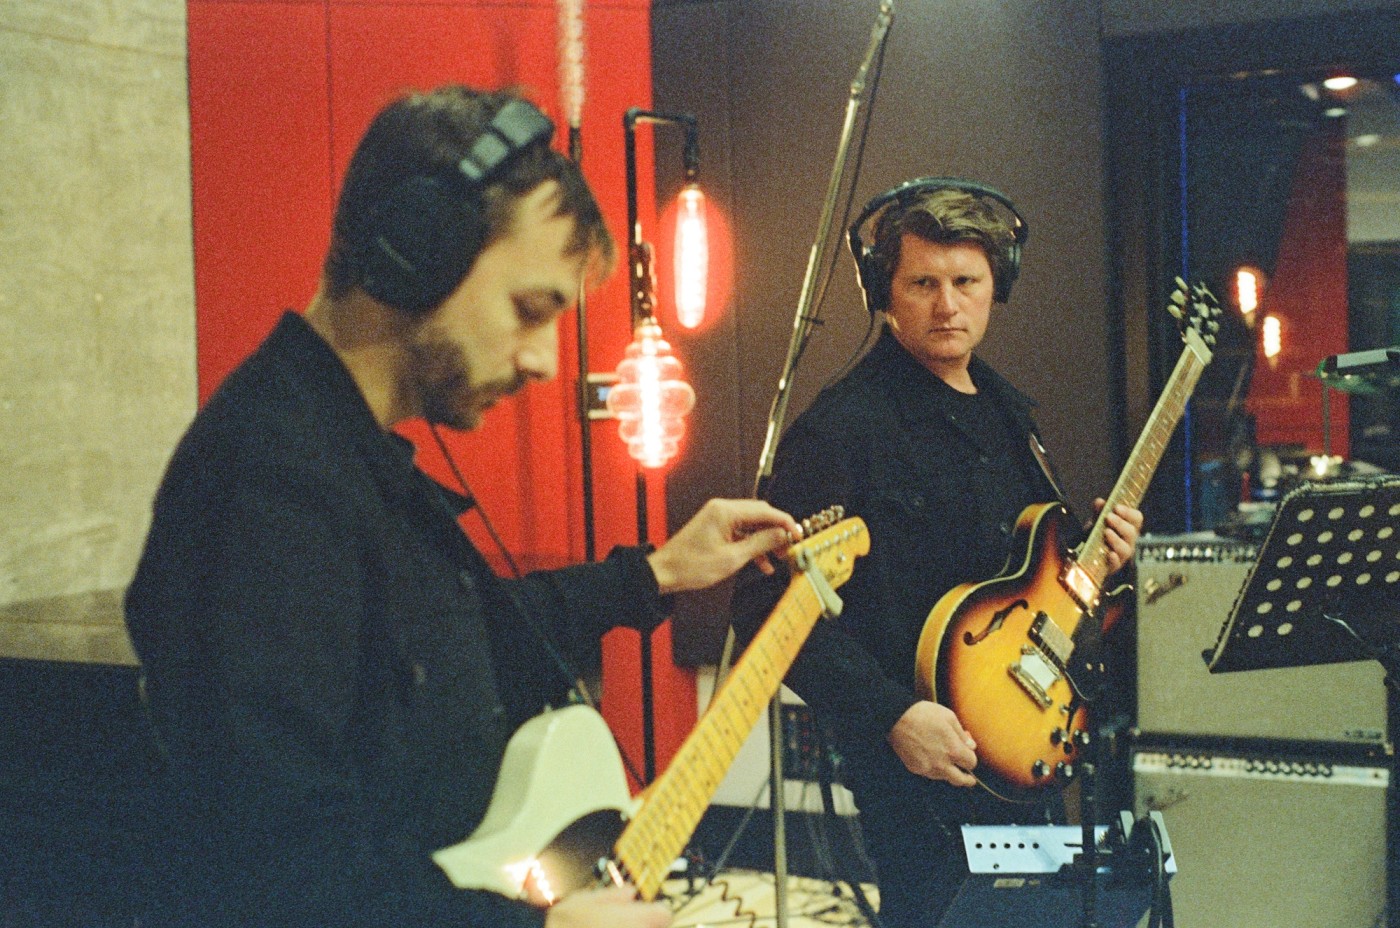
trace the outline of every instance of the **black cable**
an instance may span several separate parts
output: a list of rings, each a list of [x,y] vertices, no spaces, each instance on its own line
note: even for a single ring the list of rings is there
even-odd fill
[[[819,726],[814,725],[813,730],[818,750],[817,772],[818,776],[818,784],[825,816],[830,820],[838,817],[834,807],[833,785],[835,774],[825,742],[825,738]],[[849,873],[837,874],[833,865],[831,872],[839,877],[848,887],[856,904],[871,926],[875,928],[884,928],[876,911],[866,896],[859,879],[853,879]]]
[[[1156,883],[1153,909],[1160,928],[1174,928],[1174,919],[1170,889],[1170,876],[1167,870],[1167,863],[1163,835],[1156,819],[1149,817],[1151,836],[1156,858]]]
[[[453,457],[450,453],[441,435],[437,424],[430,422],[429,429],[442,455],[460,486],[464,495],[471,501],[489,535],[509,567],[514,578],[520,579],[523,575],[517,563],[501,539],[479,499],[475,496]]]
[[[514,612],[535,634],[550,657],[556,669],[567,683],[572,702],[585,704],[592,708],[597,708],[589,694],[583,676],[568,658],[558,648],[550,637],[519,600],[514,591],[508,588],[504,592]],[[517,563],[501,539],[479,499],[474,494],[442,437],[437,424],[429,422],[429,430],[449,468],[508,565],[515,580],[524,576]],[[620,744],[616,744],[618,753],[629,775],[639,787],[646,783],[635,764]]]

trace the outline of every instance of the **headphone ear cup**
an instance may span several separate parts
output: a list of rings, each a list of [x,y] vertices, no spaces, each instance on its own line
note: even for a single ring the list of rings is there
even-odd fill
[[[1008,302],[1011,290],[1019,275],[1021,246],[1020,241],[1016,240],[1007,248],[1007,261],[1005,270],[1001,278],[995,281],[994,302],[1003,303]]]
[[[460,190],[449,190],[449,184],[439,177],[413,176],[399,183],[369,214],[369,230],[364,241],[363,274],[360,285],[365,292],[381,302],[409,313],[427,312],[447,298],[466,273],[484,241],[485,222],[478,198]]]
[[[881,262],[870,247],[862,247],[856,261],[858,282],[864,292],[866,307],[872,315],[887,308],[890,301],[890,290],[891,282]]]

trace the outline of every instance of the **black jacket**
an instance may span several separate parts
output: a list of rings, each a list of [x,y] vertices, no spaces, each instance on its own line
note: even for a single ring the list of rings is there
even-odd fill
[[[568,685],[542,641],[569,653],[616,623],[648,628],[662,617],[655,579],[640,549],[620,549],[607,561],[504,582],[496,578],[455,522],[461,504],[414,466],[409,443],[381,431],[341,361],[298,315],[288,313],[273,334],[214,394],[179,445],[156,498],[153,526],[126,604],[128,625],[143,666],[151,716],[169,761],[165,782],[172,867],[167,903],[191,925],[539,925],[541,914],[490,894],[454,890],[428,856],[432,851],[468,836],[485,811],[505,743],[513,729]]]
[[[871,553],[856,562],[853,577],[837,591],[845,608],[837,622],[818,622],[786,680],[833,730],[844,753],[864,771],[900,773],[903,768],[885,739],[893,725],[914,702],[914,655],[924,620],[941,595],[962,582],[986,580],[999,574],[1010,552],[1008,541],[1017,516],[1026,505],[1057,499],[1058,493],[1029,448],[1035,432],[1030,401],[976,357],[970,370],[981,395],[975,399],[958,394],[920,364],[887,331],[850,374],[822,393],[783,436],[765,497],[800,518],[835,503],[865,520],[871,535]],[[736,591],[734,621],[741,638],[748,638],[771,609],[784,579],[759,578],[756,571],[746,574]],[[967,421],[969,403],[996,421]]]

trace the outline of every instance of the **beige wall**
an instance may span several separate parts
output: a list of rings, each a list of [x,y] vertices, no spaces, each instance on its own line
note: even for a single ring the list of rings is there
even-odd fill
[[[120,622],[120,592],[131,577],[149,517],[150,499],[174,442],[194,411],[196,393],[184,0],[0,0],[0,393],[0,655],[93,660],[130,660]]]

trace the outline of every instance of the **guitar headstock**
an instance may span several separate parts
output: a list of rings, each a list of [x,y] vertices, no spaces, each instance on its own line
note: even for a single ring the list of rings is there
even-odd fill
[[[802,521],[804,537],[788,549],[787,558],[799,570],[805,571],[815,568],[822,573],[830,587],[835,588],[848,580],[853,571],[855,558],[867,554],[870,547],[869,533],[863,520],[857,517],[844,518],[844,508],[836,505]]]
[[[1184,339],[1191,345],[1190,333],[1194,331],[1205,352],[1205,361],[1209,361],[1220,325],[1219,319],[1223,311],[1218,300],[1202,282],[1190,286],[1178,276],[1175,280],[1176,288],[1168,299],[1167,310],[1177,321],[1178,327]]]

